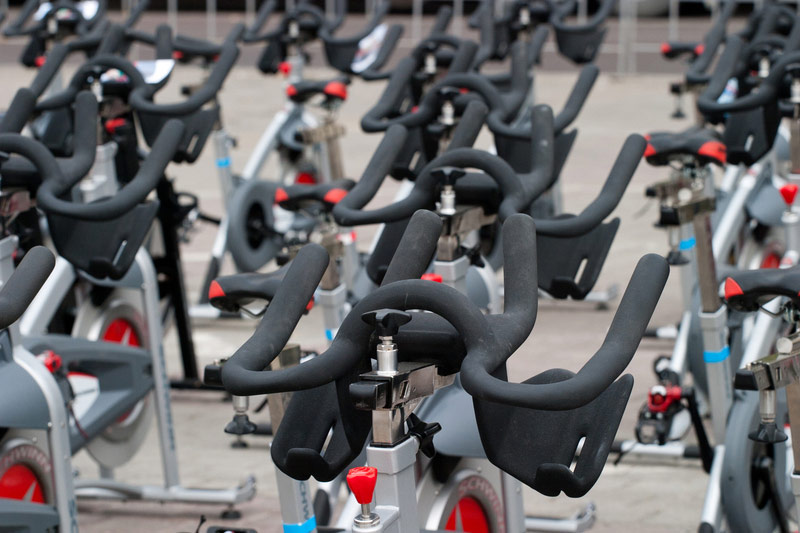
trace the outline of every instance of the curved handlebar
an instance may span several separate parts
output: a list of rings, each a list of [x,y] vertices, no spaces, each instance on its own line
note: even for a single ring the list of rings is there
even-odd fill
[[[17,92],[8,107],[0,122],[0,133],[17,133],[21,132],[36,107],[36,95],[30,89],[24,88],[20,88]]]
[[[663,258],[654,254],[649,254],[640,259],[624,294],[602,346],[582,368],[570,379],[550,384],[530,384],[510,383],[491,376],[508,357],[504,351],[500,350],[497,342],[479,342],[488,340],[485,335],[478,341],[464,335],[468,352],[461,368],[462,383],[466,391],[473,396],[486,400],[533,409],[554,410],[570,410],[586,405],[608,388],[625,369],[636,351],[668,277],[669,267]]]
[[[238,24],[231,32],[222,46],[220,55],[204,84],[183,102],[167,104],[156,104],[151,100],[156,88],[145,84],[136,85],[129,95],[129,102],[132,108],[139,112],[170,116],[190,114],[197,110],[210,100],[214,99],[239,56],[239,49],[234,40],[244,29],[244,24]]]
[[[45,179],[37,194],[37,203],[44,210],[51,213],[83,220],[103,221],[117,218],[143,201],[156,186],[179,145],[184,131],[183,123],[175,118],[167,122],[161,130],[150,152],[134,178],[112,197],[88,204],[73,203],[59,198],[73,186],[75,182],[70,180]]]
[[[76,181],[82,179],[89,171],[94,163],[97,143],[97,126],[98,104],[93,94],[87,91],[83,91],[76,97],[74,109],[74,130],[72,136],[72,156],[68,158],[56,158],[60,175],[68,181]],[[35,183],[48,179],[48,174],[41,171],[36,164],[26,158],[11,158],[3,164],[2,173],[7,177],[14,176],[14,181],[18,183]],[[6,133],[16,133],[20,130],[0,130]],[[10,120],[22,121],[21,115]]]
[[[620,152],[598,197],[591,203],[578,215],[573,217],[536,220],[537,232],[542,235],[561,237],[571,237],[585,234],[603,221],[613,210],[618,204],[638,165],[642,158],[647,144],[642,136],[634,134],[627,138]]]
[[[226,390],[237,395],[251,395],[282,391],[296,391],[320,386],[348,373],[367,357],[372,328],[359,318],[364,311],[389,307],[399,309],[426,309],[449,319],[453,309],[458,308],[460,330],[470,330],[475,324],[481,332],[487,329],[486,319],[467,297],[450,287],[433,282],[416,279],[400,279],[407,276],[417,278],[426,265],[421,266],[425,258],[432,256],[441,225],[433,213],[417,212],[413,217],[402,239],[400,248],[415,242],[424,242],[425,250],[419,249],[412,268],[395,267],[394,263],[406,261],[407,257],[398,258],[397,253],[386,273],[393,275],[391,281],[365,297],[346,317],[329,349],[320,356],[294,367],[270,372],[263,371],[280,352],[300,317],[327,264],[327,254],[317,245],[306,245],[294,260],[285,280],[273,299],[255,333],[222,367],[222,380]],[[536,299],[535,273],[532,286],[528,281],[531,275],[530,265],[535,263],[535,253],[527,261],[509,262],[512,266],[505,271],[506,278],[520,276],[526,290],[521,294]],[[532,231],[518,249],[527,250],[535,247]],[[512,227],[520,223],[510,221],[506,223],[509,235],[519,237]],[[531,230],[533,225],[529,217],[521,216]],[[514,268],[522,263],[523,268]]]
[[[717,96],[716,92],[720,92],[719,87],[726,71],[716,77],[715,82],[698,98],[697,107],[711,121],[720,121],[724,119],[724,114],[734,112],[750,110],[767,104],[778,99],[783,78],[787,67],[800,61],[800,51],[783,54],[778,61],[774,63],[768,75],[759,86],[758,90],[729,102],[721,103],[716,101]],[[734,61],[729,57],[720,59],[720,64],[725,60],[725,64],[719,68],[728,67]],[[734,40],[734,48],[730,53],[731,57],[739,47]]]
[[[725,4],[718,17],[711,29],[706,35],[703,41],[703,51],[695,60],[691,62],[690,67],[686,75],[686,82],[690,85],[702,85],[708,83],[710,78],[706,73],[717,53],[718,48],[725,39],[727,22],[733,14],[738,3],[734,0],[728,0]]]

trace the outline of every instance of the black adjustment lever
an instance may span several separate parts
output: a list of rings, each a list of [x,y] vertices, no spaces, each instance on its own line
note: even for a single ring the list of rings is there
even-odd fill
[[[362,314],[361,319],[366,323],[375,327],[376,334],[380,337],[392,337],[398,333],[399,327],[407,323],[411,320],[411,314],[402,311],[391,309],[379,309],[381,310],[372,311]]]
[[[462,94],[458,88],[454,87],[444,87],[438,90],[438,94],[444,101],[448,101],[452,102],[452,101]]]
[[[248,434],[252,434],[256,432],[257,428],[256,424],[253,423],[246,414],[235,414],[233,418],[226,426],[224,430],[226,433],[238,436]]]
[[[434,178],[443,185],[449,185],[453,186],[457,180],[466,175],[466,173],[463,169],[455,167],[443,167],[435,170],[432,173]]]
[[[418,438],[420,442],[420,451],[429,458],[433,458],[436,452],[434,448],[433,439],[434,435],[442,429],[441,425],[437,422],[431,423],[427,423],[423,421],[412,412],[406,421],[409,429],[409,434]]]
[[[783,442],[787,440],[788,436],[779,428],[775,422],[760,422],[758,428],[748,434],[749,439],[756,442],[769,443],[775,444],[773,443]]]

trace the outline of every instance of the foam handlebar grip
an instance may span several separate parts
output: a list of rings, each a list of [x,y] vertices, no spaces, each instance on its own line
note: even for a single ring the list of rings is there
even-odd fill
[[[227,391],[235,395],[249,395],[309,388],[329,381],[331,369],[326,366],[320,370],[318,360],[325,359],[320,357],[298,366],[271,372],[265,372],[271,361],[279,355],[303,314],[329,263],[329,257],[324,248],[314,243],[303,247],[292,262],[253,336],[245,342],[225,364],[222,370],[222,382]],[[311,383],[310,387],[304,386]]]
[[[36,96],[30,89],[24,88],[20,88],[16,93],[5,113],[0,121],[0,133],[17,133],[21,132],[35,108],[36,104]]]
[[[554,126],[556,134],[560,133],[573,122],[585,103],[590,93],[599,74],[599,70],[597,66],[593,64],[588,64],[583,67],[577,80],[564,107],[558,115],[556,116]]]
[[[416,69],[416,61],[411,57],[406,57],[400,61],[393,71],[381,97],[376,104],[364,116],[361,121],[361,127],[366,133],[383,131],[395,123],[403,123],[395,119],[387,120],[388,115],[393,113],[401,103],[405,95],[406,87],[414,73]]]
[[[198,110],[206,103],[216,97],[230,71],[234,65],[239,55],[239,50],[234,38],[238,32],[243,31],[243,26],[239,23],[231,32],[221,48],[220,54],[210,74],[203,85],[182,102],[167,104],[157,104],[151,100],[154,88],[145,84],[136,84],[129,97],[129,102],[132,108],[139,112],[165,116],[181,116],[191,114]]]
[[[0,330],[6,329],[22,316],[48,277],[55,264],[54,256],[48,249],[42,246],[36,246],[28,251],[18,267],[0,290]]]
[[[483,400],[533,409],[559,411],[575,409],[586,405],[603,393],[619,376],[626,368],[637,349],[667,280],[669,269],[665,259],[655,254],[648,254],[639,261],[624,294],[602,346],[577,374],[567,380],[544,384],[531,384],[511,383],[491,376],[498,366],[496,347],[472,343],[467,344],[468,353],[462,365],[461,377],[465,390],[470,394]]]
[[[736,9],[737,1],[730,0],[725,3],[716,21],[706,36],[703,42],[703,51],[691,64],[686,76],[686,80],[689,85],[701,85],[709,82],[709,76],[706,72],[716,56],[718,47],[726,38],[726,26],[728,21]]]
[[[430,264],[434,256],[442,226],[441,218],[433,212],[425,210],[418,210],[412,217],[405,231],[384,277],[382,286],[399,280],[420,278]]]
[[[381,142],[369,162],[358,182],[340,202],[333,208],[333,215],[338,224],[345,226],[350,225],[350,216],[372,200],[386,177],[392,169],[393,164],[404,145],[407,138],[407,131],[403,126],[395,125],[387,130]]]
[[[627,138],[620,152],[598,197],[591,203],[578,215],[573,217],[536,220],[538,234],[560,237],[576,237],[587,233],[601,223],[617,206],[643,155],[647,144],[642,136],[634,134]]]
[[[35,77],[30,86],[30,89],[36,98],[40,97],[47,88],[61,67],[64,61],[70,52],[70,48],[67,44],[59,43],[54,45],[47,55],[44,63],[38,70]]]
[[[156,186],[173,156],[182,138],[184,129],[183,123],[173,118],[166,123],[160,132],[153,147],[134,178],[111,198],[88,204],[75,203],[62,200],[58,197],[74,185],[74,180],[46,180],[39,189],[36,202],[47,212],[77,219],[98,221],[111,220],[130,210],[143,201]]]
[[[276,0],[269,0],[263,3],[259,9],[254,23],[248,28],[246,30],[243,36],[243,41],[249,43],[261,40],[260,32],[276,8],[277,4]]]
[[[482,101],[472,100],[467,106],[453,131],[450,142],[447,147],[447,151],[458,148],[468,148],[473,146],[485,122],[488,112],[488,108]]]
[[[744,48],[744,42],[737,36],[733,35],[727,38],[724,50],[709,81],[708,85],[701,95],[702,99],[707,100],[716,101],[724,90],[729,80],[734,74],[742,52]]]
[[[124,26],[117,24],[111,24],[108,30],[100,42],[96,52],[98,54],[115,54],[121,49],[126,40],[126,30]]]

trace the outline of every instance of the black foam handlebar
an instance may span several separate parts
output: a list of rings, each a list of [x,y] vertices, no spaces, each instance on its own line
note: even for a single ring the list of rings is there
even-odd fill
[[[2,286],[0,290],[0,330],[5,330],[21,317],[47,279],[55,264],[55,259],[52,253],[46,248],[42,246],[36,246],[27,252],[18,267],[10,277]]]

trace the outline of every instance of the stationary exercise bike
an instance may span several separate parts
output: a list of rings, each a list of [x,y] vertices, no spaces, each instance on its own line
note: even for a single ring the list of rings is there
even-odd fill
[[[143,499],[233,505],[253,497],[255,488],[252,478],[237,488],[226,490],[196,490],[180,486],[171,414],[168,383],[161,341],[161,315],[158,300],[158,282],[152,260],[142,245],[158,209],[158,202],[142,203],[163,172],[179,144],[184,130],[178,122],[165,124],[155,147],[133,180],[112,198],[83,204],[60,199],[81,177],[66,178],[48,150],[33,140],[15,135],[0,135],[0,150],[18,154],[32,163],[37,174],[44,177],[42,184],[15,180],[15,174],[29,174],[22,163],[13,158],[4,163],[4,193],[28,199],[33,188],[38,206],[46,213],[54,246],[61,254],[56,274],[47,281],[39,296],[52,303],[81,277],[99,290],[121,288],[136,294],[143,311],[142,348],[119,342],[101,342],[56,334],[22,337],[21,343],[30,353],[41,354],[58,391],[55,398],[67,407],[68,421],[60,426],[71,452],[58,460],[65,464],[71,480],[70,455],[85,447],[100,466],[100,480],[75,480],[75,495],[94,498]],[[127,461],[141,444],[146,432],[149,411],[155,411],[159,430],[164,478],[164,486],[135,486],[113,480],[113,469]],[[12,236],[4,240],[6,271],[12,269],[16,238]],[[35,411],[24,417],[48,425],[47,412]],[[74,516],[74,505],[66,502],[66,510],[59,510],[63,524],[70,513]],[[9,466],[19,459],[19,452],[9,453],[4,456]],[[43,312],[41,306],[29,306],[27,313]],[[28,209],[30,202],[10,203]],[[15,439],[15,433],[7,432],[3,438]]]
[[[535,316],[536,289],[533,223],[527,216],[514,215],[505,223],[506,286],[513,290],[507,295],[505,314],[484,316],[464,295],[448,286],[418,279],[428,266],[441,230],[441,220],[434,213],[416,213],[380,288],[363,299],[348,316],[326,353],[294,367],[266,373],[256,370],[278,355],[329,262],[323,250],[313,245],[304,249],[291,266],[253,338],[222,366],[222,381],[236,395],[295,391],[273,442],[272,457],[280,471],[303,484],[310,475],[321,481],[334,478],[358,457],[372,432],[366,462],[377,469],[377,507],[371,508],[372,490],[365,496],[360,486],[350,485],[361,508],[360,515],[347,506],[338,525],[346,530],[418,531],[422,529],[459,529],[458,519],[469,506],[480,511],[489,530],[523,530],[527,526],[521,509],[520,480],[544,494],[584,495],[599,477],[631,385],[629,376],[614,382],[633,354],[667,276],[666,262],[652,255],[640,263],[603,347],[588,366],[576,377],[564,371],[553,371],[520,385],[502,385],[488,374],[527,337]],[[423,422],[411,413],[423,397],[453,383],[459,368],[464,388],[474,397],[477,426],[485,453],[478,449],[476,459],[484,458],[479,468],[464,468],[454,478],[452,468],[417,458],[418,451],[431,456],[440,424]],[[306,531],[315,528],[315,520],[301,504],[302,493],[284,493],[281,485],[281,506],[284,525]],[[444,476],[437,491],[419,493],[415,472],[430,468]],[[509,419],[528,428],[519,439],[507,439]],[[580,436],[587,436],[574,471],[569,468]],[[470,409],[458,411],[464,427],[472,429]],[[550,427],[560,428],[563,439],[542,438]],[[494,470],[486,459],[512,475],[497,473],[498,481],[491,481]],[[377,369],[369,362],[377,341]],[[560,381],[566,389],[556,394]]]

